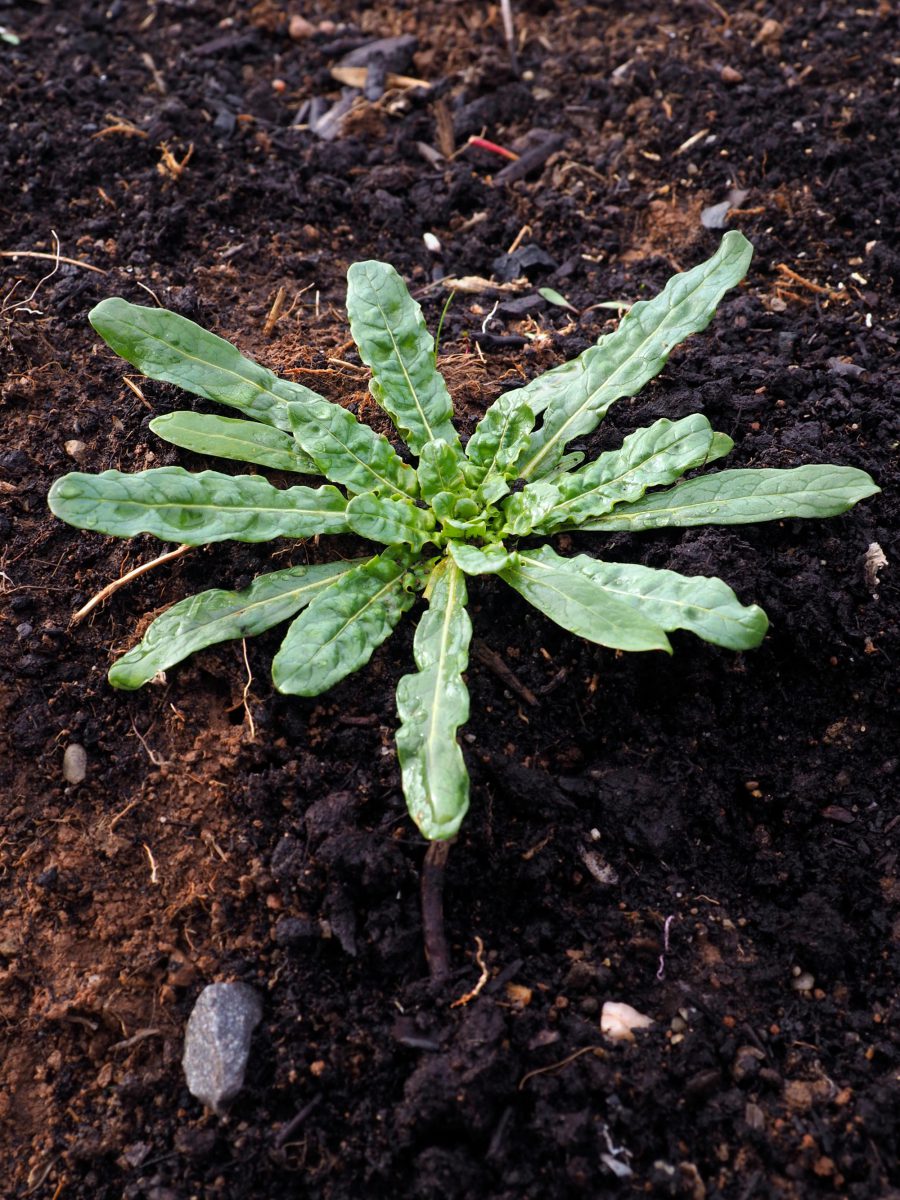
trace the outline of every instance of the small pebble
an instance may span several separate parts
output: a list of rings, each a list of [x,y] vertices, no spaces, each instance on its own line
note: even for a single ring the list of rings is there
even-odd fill
[[[313,36],[316,31],[316,27],[309,21],[298,13],[290,18],[288,32],[291,39],[297,41],[305,40]]]
[[[207,985],[199,995],[187,1024],[183,1062],[187,1085],[192,1094],[206,1106],[219,1113],[236,1097],[243,1085],[252,1034],[262,1015],[262,1004],[258,994],[250,985],[235,982]]]
[[[723,83],[734,85],[743,82],[743,76],[740,71],[726,64],[722,69],[720,73],[720,78]]]
[[[65,749],[62,768],[64,780],[68,783],[74,785],[80,784],[85,779],[87,771],[87,756],[83,747],[76,743],[70,743]]]
[[[809,972],[802,972],[792,979],[791,985],[794,990],[800,992],[811,992],[815,983],[815,977]]]
[[[757,1131],[762,1131],[765,1127],[765,1115],[762,1109],[756,1104],[752,1102],[748,1102],[745,1108],[744,1120],[750,1129]]]
[[[87,449],[87,445],[83,441],[76,439],[71,439],[64,442],[64,447],[67,454],[73,459],[80,462],[84,459]]]
[[[653,1019],[641,1014],[630,1005],[619,1002],[608,1001],[603,1004],[600,1024],[601,1032],[612,1040],[621,1040],[634,1041],[634,1029],[646,1029],[654,1024]]]

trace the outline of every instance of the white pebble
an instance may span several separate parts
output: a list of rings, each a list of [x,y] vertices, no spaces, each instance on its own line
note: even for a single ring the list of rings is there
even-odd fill
[[[621,1040],[634,1041],[633,1030],[648,1028],[654,1024],[653,1019],[640,1013],[627,1003],[608,1001],[602,1007],[600,1024],[601,1032],[612,1040]]]
[[[64,779],[70,784],[76,785],[81,783],[85,779],[87,771],[87,756],[83,747],[76,743],[71,743],[66,748],[64,753],[62,770]]]

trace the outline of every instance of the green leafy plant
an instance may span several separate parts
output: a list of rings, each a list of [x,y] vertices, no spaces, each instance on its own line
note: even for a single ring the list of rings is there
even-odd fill
[[[653,423],[589,462],[569,444],[592,433],[614,401],[633,395],[662,369],[674,345],[708,325],[723,294],[743,278],[753,250],[743,235],[729,231],[713,258],[673,278],[656,298],[634,304],[618,326],[577,358],[498,398],[463,448],[422,313],[391,266],[369,260],[350,268],[347,305],[353,337],[372,374],[370,392],[389,416],[417,465],[345,409],[243,357],[233,346],[176,314],[107,298],[89,314],[93,326],[113,349],[147,375],[240,411],[241,419],[183,411],[153,419],[152,431],[179,447],[276,470],[326,477],[326,485],[277,488],[261,477],[167,467],[138,472],[71,473],[55,482],[48,497],[53,513],[75,526],[121,537],[144,533],[187,545],[351,532],[386,548],[355,560],[292,567],[260,576],[243,592],[212,589],[178,602],[153,621],[141,642],[114,663],[108,677],[116,688],[136,689],[198,649],[293,620],[273,663],[273,680],[280,691],[313,697],[364,665],[422,592],[428,606],[413,641],[416,670],[399,682],[397,747],[404,790],[414,822],[430,841],[453,838],[469,805],[469,778],[456,734],[470,711],[464,682],[472,626],[466,610],[466,577],[494,574],[563,628],[602,646],[628,651],[671,650],[667,633],[681,628],[719,646],[741,651],[760,643],[768,622],[760,607],[742,605],[724,581],[578,555],[565,557],[534,539],[573,530],[608,532],[836,515],[879,490],[864,471],[838,466],[730,470],[684,477],[729,453],[734,443],[699,414]]]

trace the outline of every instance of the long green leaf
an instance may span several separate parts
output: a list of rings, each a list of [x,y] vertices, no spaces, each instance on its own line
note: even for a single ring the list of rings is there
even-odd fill
[[[753,252],[750,244],[737,230],[726,233],[715,256],[698,266],[671,279],[655,299],[634,304],[615,332],[605,336],[578,358],[542,376],[512,395],[535,412],[545,411],[543,425],[532,434],[529,450],[518,462],[518,474],[525,478],[538,478],[552,469],[571,439],[588,434],[596,427],[614,401],[634,394],[663,368],[672,349],[688,336],[707,327],[723,294],[743,278]]]
[[[117,660],[109,670],[109,682],[116,688],[135,690],[197,650],[225,641],[256,635],[293,616],[308,604],[321,591],[358,564],[359,560],[309,566],[299,566],[258,576],[243,592],[213,589],[189,597],[174,604],[151,623],[140,643]]]
[[[466,474],[471,485],[483,487],[494,477],[515,477],[515,463],[527,453],[535,418],[533,411],[520,400],[516,392],[501,397],[486,411],[466,446],[465,452],[469,462]]]
[[[435,567],[428,590],[430,607],[418,625],[413,645],[417,672],[403,676],[397,688],[397,706],[400,722],[396,738],[404,792],[411,817],[428,840],[443,840],[455,836],[469,806],[469,777],[456,735],[459,727],[469,719],[469,695],[462,676],[467,666],[472,626],[465,608],[466,592],[464,578],[457,565],[445,558]]]
[[[560,499],[535,525],[537,532],[549,532],[563,525],[577,524],[610,511],[618,504],[639,499],[648,487],[673,483],[688,470],[703,465],[709,460],[714,436],[707,418],[698,413],[674,422],[664,418],[626,437],[620,449],[602,454],[586,467],[558,478],[556,484]],[[520,496],[525,497],[544,482],[540,480],[526,486]],[[716,450],[723,452],[726,441],[730,450],[733,443],[722,434]]]
[[[319,471],[329,479],[359,493],[373,491],[390,496],[414,498],[419,494],[415,471],[404,463],[385,437],[359,421],[348,410],[324,400],[287,405],[294,436],[299,444],[314,461]]]
[[[99,303],[89,314],[90,323],[112,349],[150,378],[174,384],[192,393],[234,408],[259,421],[287,431],[291,428],[286,409],[286,403],[321,399],[318,394],[301,385],[284,380],[242,354],[228,342],[191,321],[168,310],[134,305],[116,296]]]
[[[419,454],[426,443],[440,438],[452,446],[459,447],[458,435],[452,423],[452,403],[444,381],[435,366],[434,342],[425,325],[420,306],[411,298],[401,277],[390,265],[370,260],[353,264],[348,273],[347,307],[352,333],[362,359],[373,371],[372,394],[388,414],[414,453]]]
[[[600,645],[627,651],[662,650],[671,653],[671,646],[662,628],[623,600],[613,597],[585,574],[573,560],[561,558],[549,546],[532,551],[520,551],[514,557],[514,564],[501,572],[500,576],[534,606],[565,629]]]
[[[321,473],[313,460],[301,451],[294,440],[287,433],[256,421],[250,421],[188,411],[177,411],[150,420],[150,429],[166,441],[179,447],[199,453],[258,465],[272,469],[316,476]]]
[[[411,500],[396,500],[367,493],[352,498],[347,506],[346,515],[349,527],[360,536],[387,545],[406,544],[419,551],[433,536],[435,525],[434,517],[429,510],[419,508]]]
[[[293,623],[273,662],[273,681],[280,692],[310,696],[320,694],[367,663],[374,651],[390,635],[403,613],[414,603],[415,593],[407,585],[405,560],[387,552],[355,567],[317,597]]]
[[[840,514],[861,500],[880,491],[869,475],[855,468],[816,464],[789,469],[733,469],[685,481],[672,488],[646,496],[634,503],[621,505],[606,515],[578,526],[581,530],[605,531],[751,523],[792,518],[822,518]]]
[[[163,467],[132,474],[111,470],[98,474],[70,473],[54,482],[47,499],[53,514],[75,526],[122,538],[146,532],[164,540],[193,545],[229,539],[257,543],[281,536],[300,538],[322,533],[348,532],[345,497],[331,485],[315,489],[299,486],[279,490],[258,476],[232,476],[212,471],[192,474],[180,467]]]
[[[678,629],[688,630],[708,642],[734,650],[745,650],[756,646],[762,641],[768,627],[768,620],[761,607],[742,605],[730,587],[718,578],[701,576],[688,577],[672,571],[638,565],[599,561],[583,554],[568,560],[576,565],[611,597],[630,605],[667,632]]]

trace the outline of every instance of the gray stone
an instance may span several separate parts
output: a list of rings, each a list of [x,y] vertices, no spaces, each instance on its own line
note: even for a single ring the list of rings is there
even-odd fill
[[[206,1106],[220,1113],[239,1092],[243,1085],[252,1034],[262,1015],[262,1002],[257,992],[250,985],[234,982],[207,985],[198,997],[187,1025],[183,1063],[188,1088],[194,1096]]]
[[[388,72],[403,73],[412,66],[412,59],[418,45],[418,39],[413,35],[400,35],[369,41],[346,54],[340,61],[340,66],[368,67],[376,60],[380,60]]]

